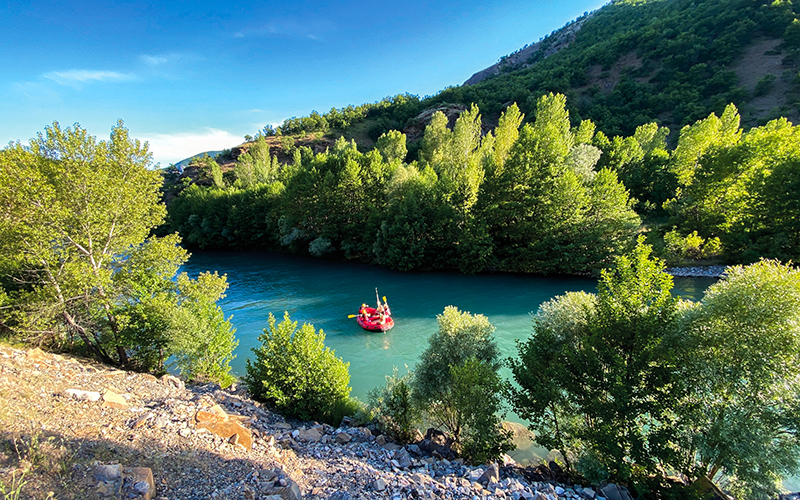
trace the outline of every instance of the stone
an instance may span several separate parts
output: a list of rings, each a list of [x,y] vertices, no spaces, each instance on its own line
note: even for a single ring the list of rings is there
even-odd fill
[[[386,482],[382,479],[378,478],[380,479],[376,479],[373,483],[373,489],[378,492],[383,492],[386,488],[387,487]]]
[[[287,430],[292,428],[292,425],[288,423],[284,422],[279,422],[274,424],[273,423],[273,427],[280,429]]]
[[[122,466],[119,464],[111,464],[109,465],[100,465],[96,466],[94,472],[94,476],[95,480],[99,481],[104,482],[116,481],[120,479],[122,475]]]
[[[302,494],[298,484],[290,478],[286,478],[287,484],[280,492],[281,497],[285,500],[302,500]]]
[[[165,385],[181,390],[185,389],[184,382],[180,379],[174,376],[166,374],[161,377],[161,382]]]
[[[340,490],[333,493],[329,496],[327,500],[352,500],[352,498],[350,494],[346,491],[345,491]]]
[[[323,435],[318,427],[313,427],[301,433],[300,436],[301,439],[310,442],[319,442]]]
[[[120,395],[110,390],[106,389],[102,395],[103,402],[103,406],[118,409],[127,409],[129,406],[126,400]]]
[[[633,500],[631,495],[629,491],[624,486],[620,486],[613,483],[610,483],[600,489],[601,494],[608,500]]]
[[[477,482],[484,485],[495,483],[499,481],[499,468],[497,463],[491,463],[479,478]]]
[[[252,449],[252,436],[249,430],[243,426],[236,418],[229,418],[223,411],[222,415],[217,411],[207,411],[199,410],[195,416],[195,427],[199,429],[205,429],[222,438],[230,440],[235,436],[234,443],[241,445],[248,450]]]
[[[382,446],[386,444],[386,438],[382,435],[380,435],[376,437],[375,442],[377,445]]]
[[[47,356],[39,347],[28,350],[26,353],[26,357],[30,360],[34,362],[43,362],[47,360]]]
[[[555,493],[560,496],[565,494],[566,490],[562,487],[560,486],[556,486],[554,489]]]
[[[400,449],[395,452],[393,457],[398,463],[400,468],[407,468],[411,466],[412,462],[411,458],[408,452],[404,449]]]
[[[80,401],[89,401],[94,402],[99,400],[101,396],[99,392],[93,391],[87,391],[76,389],[68,389],[63,393],[67,396]]]
[[[125,471],[125,476],[121,495],[125,498],[139,500],[151,500],[155,497],[156,491],[153,475],[151,469],[144,467],[135,467]]]
[[[153,419],[154,415],[152,412],[148,412],[135,420],[131,425],[131,429],[136,429],[140,428],[146,424],[149,420]]]
[[[581,490],[581,495],[588,500],[594,500],[596,496],[596,492],[593,489],[589,488],[583,488],[582,492]]]
[[[343,445],[348,443],[352,440],[352,436],[351,436],[347,433],[343,432],[339,432],[336,436],[335,440],[337,444]]]

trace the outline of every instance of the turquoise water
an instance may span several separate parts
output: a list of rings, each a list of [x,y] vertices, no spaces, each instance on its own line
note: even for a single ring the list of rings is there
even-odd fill
[[[325,332],[327,345],[350,365],[352,395],[366,401],[368,391],[384,383],[384,378],[396,366],[401,374],[415,365],[419,356],[426,347],[428,337],[437,330],[436,316],[449,304],[475,314],[484,314],[496,328],[495,335],[503,357],[515,355],[515,340],[527,338],[531,332],[531,314],[543,302],[570,291],[595,291],[597,280],[572,277],[548,277],[502,274],[469,276],[448,272],[403,273],[358,263],[326,260],[264,252],[196,252],[182,269],[192,276],[204,271],[217,271],[228,276],[229,287],[226,297],[219,304],[227,316],[231,316],[239,343],[232,366],[235,375],[244,375],[245,359],[252,356],[251,349],[259,344],[257,337],[267,325],[268,314],[273,313],[280,322],[286,310],[298,324],[309,323]],[[374,305],[376,286],[381,296],[386,296],[395,320],[395,327],[387,333],[370,333],[359,327],[348,315],[357,313],[360,304]],[[681,278],[675,280],[677,293],[688,299],[699,299],[713,279]]]

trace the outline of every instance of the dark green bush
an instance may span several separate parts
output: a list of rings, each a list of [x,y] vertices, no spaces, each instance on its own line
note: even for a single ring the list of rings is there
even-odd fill
[[[324,345],[325,335],[321,329],[318,333],[312,325],[304,324],[299,329],[286,312],[281,323],[277,325],[273,314],[269,315],[268,326],[259,337],[262,346],[252,349],[256,356],[255,362],[248,358],[244,380],[254,399],[268,403],[285,415],[307,420],[316,420],[338,425],[336,420],[351,410],[355,413],[356,407],[350,402],[349,365],[336,356],[334,352]]]

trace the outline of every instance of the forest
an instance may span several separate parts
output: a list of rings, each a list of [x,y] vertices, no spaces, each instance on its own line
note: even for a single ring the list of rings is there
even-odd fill
[[[418,159],[408,164],[406,136],[395,130],[381,135],[374,149],[364,153],[341,137],[330,151],[315,153],[303,146],[293,149],[293,162],[284,165],[271,155],[265,137],[258,139],[226,178],[212,158],[197,160],[211,186],[192,184],[170,203],[167,230],[179,232],[188,245],[204,248],[268,248],[332,258],[360,259],[401,270],[457,269],[463,272],[502,271],[540,273],[583,273],[596,271],[632,247],[636,234],[645,233],[649,241],[670,263],[702,262],[749,263],[763,257],[789,261],[800,256],[800,230],[796,216],[799,204],[798,175],[800,156],[797,126],[782,118],[744,132],[734,104],[682,129],[675,147],[668,145],[669,130],[654,122],[637,127],[632,136],[607,136],[587,119],[572,127],[565,95],[547,94],[538,100],[534,120],[523,125],[524,116],[514,104],[505,109],[494,131],[482,135],[481,111],[474,105],[449,126],[446,116],[438,111],[424,131]]]
[[[542,39],[527,63],[501,64],[499,73],[473,85],[454,86],[426,98],[404,94],[379,101],[286,120],[280,127],[267,126],[244,144],[232,170],[224,173],[211,157],[195,161],[199,182],[176,181],[167,189],[179,194],[171,203],[163,233],[178,231],[188,245],[201,248],[262,248],[333,258],[357,259],[399,269],[457,269],[463,272],[500,271],[544,273],[594,273],[633,245],[635,235],[644,233],[658,255],[674,265],[693,263],[750,263],[761,258],[798,259],[797,130],[790,120],[798,115],[800,31],[796,4],[779,1],[619,1],[582,16],[572,44],[545,58],[556,32]],[[780,74],[764,74],[752,90],[739,85],[735,70],[753,40],[774,40],[764,57],[781,57]],[[759,97],[780,95],[779,106],[760,113],[752,104]],[[322,136],[332,145],[325,152],[308,148]]]

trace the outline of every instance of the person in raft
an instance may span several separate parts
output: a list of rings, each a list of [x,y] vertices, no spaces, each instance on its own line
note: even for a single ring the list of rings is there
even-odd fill
[[[383,308],[382,308],[386,316],[391,316],[391,311],[385,298],[384,296],[384,301]]]
[[[366,304],[362,304],[360,311],[361,316],[364,321],[369,320],[369,315],[366,309]]]

